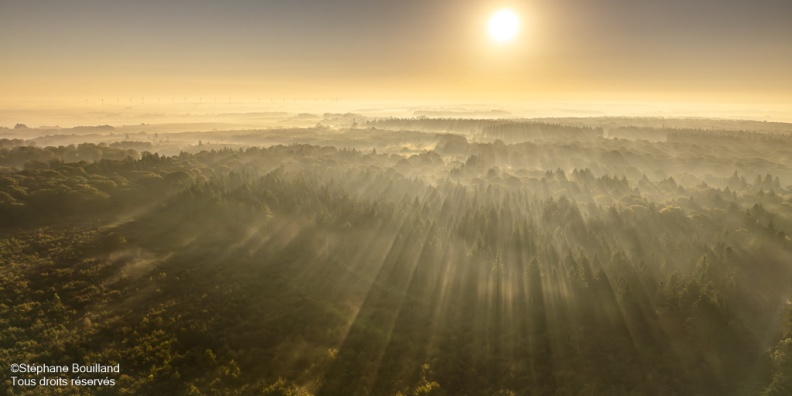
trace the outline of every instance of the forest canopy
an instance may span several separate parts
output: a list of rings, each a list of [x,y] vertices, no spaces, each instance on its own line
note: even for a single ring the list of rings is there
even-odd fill
[[[568,394],[788,394],[792,386],[792,128],[766,131],[720,128],[723,122],[661,125],[645,120],[492,120],[427,118],[359,120],[341,115],[347,124],[282,129],[130,135],[102,130],[96,139],[75,144],[73,134],[0,140],[0,362],[121,364],[115,387],[92,387],[94,394],[451,395]],[[56,394],[59,388],[24,389],[5,382],[9,394]]]

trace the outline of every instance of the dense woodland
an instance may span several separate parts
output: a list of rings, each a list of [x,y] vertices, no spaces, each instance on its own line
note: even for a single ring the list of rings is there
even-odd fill
[[[423,119],[372,120],[358,126],[220,132],[184,146],[179,154],[159,154],[157,145],[180,140],[179,133],[136,142],[119,135],[114,142],[43,146],[30,139],[0,139],[0,367],[17,362],[54,364],[89,363],[120,364],[116,387],[19,388],[3,383],[7,394],[70,394],[457,395],[792,395],[792,132],[714,129],[701,126],[648,126],[642,121],[611,126],[595,122]],[[290,139],[292,144],[257,144],[259,140]]]

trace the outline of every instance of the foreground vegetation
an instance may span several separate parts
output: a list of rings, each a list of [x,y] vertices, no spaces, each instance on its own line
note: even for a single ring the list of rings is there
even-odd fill
[[[605,133],[599,126],[538,123],[415,119],[372,122],[374,129],[304,130],[306,139],[335,139],[338,147],[309,144],[191,150],[172,157],[131,149],[144,144],[35,147],[19,141],[0,144],[0,231],[0,366],[23,362],[51,364],[121,364],[115,387],[24,389],[5,382],[7,393],[360,395],[365,394],[440,395],[579,394],[789,394],[792,389],[792,153],[788,135],[620,126]],[[437,128],[447,133],[420,132]]]

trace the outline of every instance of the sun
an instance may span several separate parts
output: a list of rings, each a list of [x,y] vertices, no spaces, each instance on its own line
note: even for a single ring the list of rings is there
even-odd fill
[[[510,41],[516,37],[520,27],[520,22],[518,16],[514,11],[507,9],[502,9],[493,14],[490,18],[488,24],[488,29],[490,37],[494,40],[502,43]]]

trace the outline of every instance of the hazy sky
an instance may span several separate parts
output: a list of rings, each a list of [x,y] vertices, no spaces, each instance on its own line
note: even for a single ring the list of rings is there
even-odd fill
[[[551,99],[792,101],[792,0],[544,0],[522,1],[421,0],[378,1],[374,0],[146,1],[73,0],[61,1],[0,0],[0,100],[71,100],[158,97],[249,98],[290,96],[395,99]],[[508,6],[520,15],[522,28],[515,41],[499,45],[487,37],[487,19],[493,12]]]

